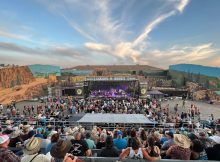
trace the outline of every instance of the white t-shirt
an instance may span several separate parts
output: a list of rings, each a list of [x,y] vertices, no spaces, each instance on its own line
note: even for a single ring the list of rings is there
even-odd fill
[[[139,148],[137,153],[135,153],[135,152],[131,147],[130,149],[129,158],[138,158],[143,159],[143,153],[141,148]]]

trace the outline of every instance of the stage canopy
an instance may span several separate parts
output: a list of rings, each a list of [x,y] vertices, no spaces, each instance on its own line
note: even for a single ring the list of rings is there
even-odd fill
[[[154,122],[150,121],[147,117],[142,114],[104,114],[98,113],[100,114],[87,114],[83,116],[80,120],[77,121],[80,123],[118,123],[135,124],[154,124]]]

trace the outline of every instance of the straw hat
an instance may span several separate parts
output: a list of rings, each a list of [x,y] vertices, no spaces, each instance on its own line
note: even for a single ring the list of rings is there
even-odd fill
[[[15,138],[19,136],[20,136],[21,132],[20,130],[16,130],[11,133],[11,138]]]
[[[175,144],[179,146],[180,147],[185,148],[189,148],[190,146],[190,140],[187,136],[180,134],[174,134],[174,140]]]
[[[26,154],[31,155],[39,152],[41,147],[42,140],[41,138],[33,137],[24,145],[23,153],[24,152]]]
[[[50,151],[51,156],[55,157],[56,158],[63,158],[66,154],[71,148],[72,145],[70,141],[68,140],[60,140],[54,145],[53,145]]]
[[[23,130],[24,132],[28,132],[30,128],[30,125],[23,125]]]

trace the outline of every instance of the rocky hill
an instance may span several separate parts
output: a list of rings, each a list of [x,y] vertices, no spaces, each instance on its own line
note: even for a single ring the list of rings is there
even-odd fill
[[[19,86],[16,86],[12,88],[8,88],[0,89],[0,103],[5,105],[8,104],[9,104],[14,100],[18,102],[19,101],[27,100],[44,95],[44,91],[45,87],[47,90],[48,81],[47,79],[41,78],[36,78],[35,81],[31,82],[28,84],[23,84]]]
[[[15,86],[17,86],[23,84],[27,84],[34,81],[35,79],[32,74],[30,70],[27,66],[14,66],[10,67],[6,67],[0,68],[0,88],[11,88]]]

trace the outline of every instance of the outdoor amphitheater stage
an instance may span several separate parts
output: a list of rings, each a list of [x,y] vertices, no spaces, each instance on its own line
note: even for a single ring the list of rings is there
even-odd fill
[[[94,126],[94,125],[111,128],[115,128],[116,126],[127,127],[149,127],[154,127],[157,123],[153,121],[152,121],[147,117],[142,114],[104,114],[100,113],[96,114],[92,114],[88,113],[89,114],[85,114],[81,119],[77,121],[78,124],[86,126]]]

